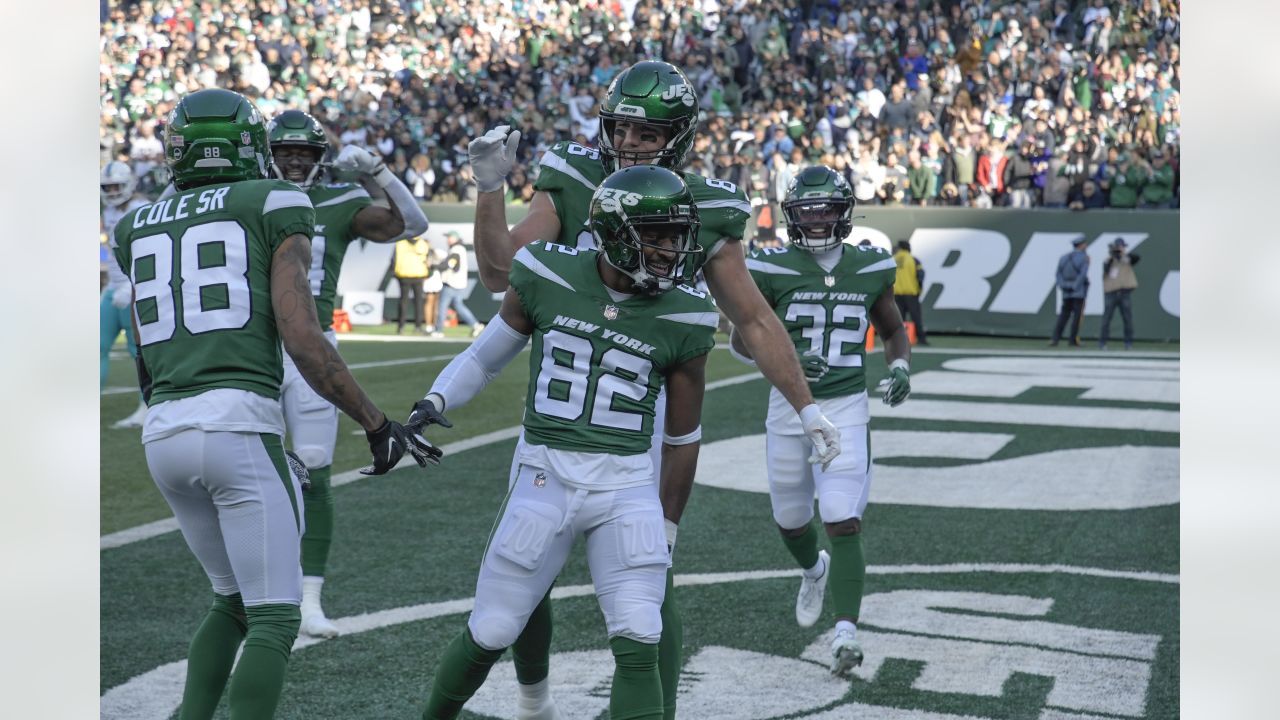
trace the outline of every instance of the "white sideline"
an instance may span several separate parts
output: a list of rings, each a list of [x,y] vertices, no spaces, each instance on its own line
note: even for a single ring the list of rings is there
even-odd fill
[[[107,690],[100,698],[100,719],[105,720],[167,720],[180,705],[187,664],[185,659],[162,665]],[[867,573],[878,575],[964,573],[987,573],[1066,574],[1180,585],[1179,575],[1062,565],[1014,564],[978,564],[867,566]],[[331,619],[345,637],[389,626],[467,612],[472,608],[474,598],[462,598],[390,609]],[[695,586],[796,577],[801,570],[793,569],[708,573],[680,574],[675,577],[676,586]],[[552,599],[586,596],[595,593],[592,584],[556,587],[552,592]],[[292,648],[296,651],[324,642],[323,638],[299,637]]]
[[[102,536],[100,540],[100,551],[115,548],[178,530],[177,519],[171,517],[129,528]],[[513,426],[478,435],[440,446],[446,456],[518,437],[522,426]],[[757,371],[718,380],[705,384],[708,391],[739,384],[763,378]],[[360,473],[357,468],[331,476],[331,486],[337,487],[369,477]],[[423,358],[410,360],[363,364],[369,366],[410,362],[423,362],[437,358]],[[400,469],[414,465],[414,461],[406,456],[394,469]],[[450,355],[442,358],[447,359],[454,357]],[[359,364],[350,367],[357,368]]]

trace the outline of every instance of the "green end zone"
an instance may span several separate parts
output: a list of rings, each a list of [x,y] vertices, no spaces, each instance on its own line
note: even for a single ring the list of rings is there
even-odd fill
[[[865,535],[869,572],[860,630],[868,660],[852,683],[832,680],[823,665],[831,610],[812,629],[798,629],[792,616],[798,580],[771,520],[767,496],[753,487],[750,448],[761,433],[768,386],[757,380],[709,391],[704,416],[704,455],[676,555],[680,602],[685,618],[685,661],[679,706],[685,718],[883,718],[896,720],[1166,718],[1178,716],[1178,518],[1176,465],[1117,475],[1127,456],[1176,457],[1178,434],[1158,428],[1176,413],[1177,355],[1153,359],[1044,354],[1071,364],[1025,373],[1005,365],[1008,384],[1032,383],[1012,398],[925,392],[981,373],[964,365],[974,358],[1009,358],[968,347],[961,352],[918,353],[913,360],[913,404],[938,403],[956,414],[944,420],[874,415],[873,453],[892,450],[897,456],[878,459]],[[508,439],[454,455],[430,473],[406,470],[340,487],[326,608],[347,634],[295,650],[278,718],[413,717],[419,713],[440,652],[464,623],[485,538],[503,494],[514,440]],[[169,533],[102,552],[101,669],[102,717],[170,717],[181,691],[180,661],[209,601],[208,583],[178,534]],[[604,717],[611,664],[584,557],[578,549],[556,587],[571,594],[557,600],[552,683],[565,717]],[[168,516],[147,472],[135,431],[106,430],[111,420],[132,410],[133,395],[103,396],[103,533]],[[423,355],[456,351],[457,346],[348,343],[341,350],[351,363],[405,361],[355,371],[377,402],[391,409],[421,395],[444,361],[414,362]],[[431,436],[440,444],[516,425],[528,377],[519,360],[488,392],[451,417],[456,430]],[[939,505],[912,493],[912,478],[946,492],[948,482],[974,482],[963,505],[1058,496],[1071,510]],[[463,717],[513,718],[514,677],[506,657]],[[334,475],[365,463],[366,447],[343,417]],[[1117,374],[1155,398],[1174,385],[1174,403],[1107,398]],[[1023,463],[1044,491],[1020,494],[1002,463]],[[716,351],[708,367],[709,381],[743,374],[747,369]],[[1022,406],[1030,412],[994,422],[982,406]],[[876,503],[879,487],[894,488],[904,502]],[[868,358],[873,380],[884,373],[879,355]]]

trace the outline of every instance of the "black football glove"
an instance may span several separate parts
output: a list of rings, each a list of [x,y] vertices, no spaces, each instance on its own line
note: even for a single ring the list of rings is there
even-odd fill
[[[443,454],[441,450],[433,445],[415,429],[407,428],[399,423],[388,419],[381,427],[374,431],[366,432],[373,458],[373,465],[359,470],[363,475],[380,475],[385,474],[395,467],[403,455],[408,452],[421,468],[430,464],[437,465]]]
[[[420,432],[430,425],[439,425],[445,428],[451,428],[452,424],[442,413],[439,408],[443,405],[443,400],[438,402],[432,400],[430,394],[428,397],[415,403],[405,426],[413,428],[415,432]]]

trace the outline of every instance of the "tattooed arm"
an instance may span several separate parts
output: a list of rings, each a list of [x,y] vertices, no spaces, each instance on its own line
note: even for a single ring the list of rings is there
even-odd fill
[[[357,422],[368,432],[376,430],[388,419],[372,402],[353,378],[343,360],[321,331],[307,273],[312,258],[309,239],[300,233],[287,237],[274,253],[271,270],[271,295],[278,331],[286,350],[309,385],[319,394]]]

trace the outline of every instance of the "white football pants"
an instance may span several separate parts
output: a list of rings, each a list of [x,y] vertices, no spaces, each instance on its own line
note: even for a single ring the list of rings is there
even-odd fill
[[[814,516],[813,504],[816,490],[820,515],[824,523],[833,523],[854,518],[861,518],[867,504],[871,477],[871,463],[868,424],[840,426],[841,453],[826,470],[808,462],[813,443],[805,436],[766,432],[767,465],[770,497],[774,521],[784,529],[798,529],[810,522]]]
[[[620,636],[651,644],[657,643],[661,633],[660,607],[664,598],[668,556],[661,508],[655,484],[595,492],[571,488],[550,472],[521,464],[485,553],[476,586],[475,605],[467,624],[478,645],[496,651],[512,644],[562,569],[577,538],[585,536],[587,557],[598,601],[605,617],[609,637]]]
[[[280,604],[300,605],[301,594],[300,540],[304,529],[300,483],[288,469],[279,436],[245,432],[210,432],[192,429],[144,444],[145,453],[152,476],[175,515],[188,546],[200,562],[217,594],[228,595],[239,592],[245,605]]]
[[[288,353],[283,352],[284,375],[281,390],[281,400],[290,447],[308,469],[320,468],[332,465],[338,426],[338,410],[313,390],[302,376]],[[331,345],[337,347],[336,333],[331,329],[324,332]]]

